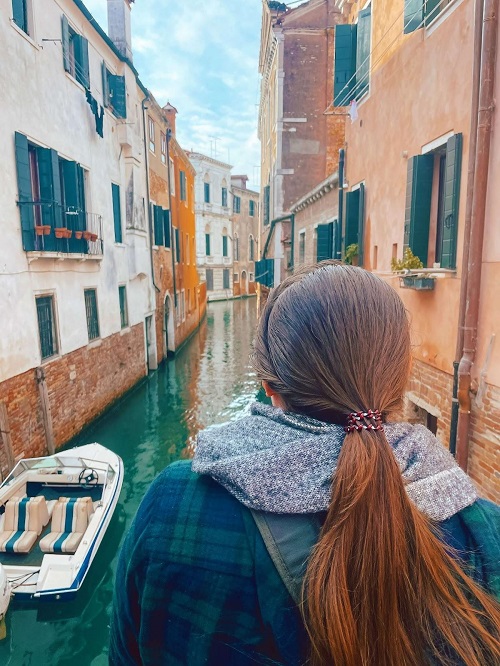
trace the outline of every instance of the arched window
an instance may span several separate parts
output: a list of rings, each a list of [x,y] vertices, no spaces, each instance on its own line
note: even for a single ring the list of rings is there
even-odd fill
[[[235,261],[239,261],[239,240],[237,232],[234,233],[233,244],[233,260]]]
[[[255,251],[255,247],[254,238],[252,234],[250,234],[249,239],[249,261],[254,261]]]
[[[227,229],[223,227],[222,236],[222,253],[223,257],[228,257],[228,242]]]

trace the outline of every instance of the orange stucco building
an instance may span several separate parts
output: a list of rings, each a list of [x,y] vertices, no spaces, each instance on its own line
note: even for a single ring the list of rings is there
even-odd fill
[[[163,360],[169,352],[175,352],[197,328],[206,311],[206,285],[200,281],[196,267],[194,181],[195,171],[188,158],[176,139],[176,110],[171,104],[161,107],[150,93],[147,105],[147,131],[149,189],[150,199],[150,230],[153,241],[152,250],[154,271],[153,276],[156,301],[156,340],[158,361]]]
[[[470,179],[479,163],[470,162],[477,126],[473,87],[475,29],[474,0],[458,0],[421,3],[410,0],[382,0],[376,3],[345,3],[337,1],[347,23],[336,29],[335,111],[350,110],[352,119],[346,126],[344,190],[343,247],[357,246],[359,264],[381,275],[398,290],[409,311],[413,328],[414,362],[407,398],[407,417],[425,423],[459,457],[486,497],[500,501],[500,347],[493,341],[500,328],[500,314],[496,302],[496,287],[500,282],[500,236],[496,220],[500,196],[496,183],[500,177],[500,131],[498,115],[494,120],[490,159],[482,176],[487,187],[484,246],[472,263],[469,247],[480,222],[471,209],[480,192]],[[390,269],[393,258],[401,260],[407,247],[422,261],[423,267],[399,274]],[[478,340],[467,347],[467,327],[463,313],[479,298],[479,314],[473,325]],[[478,265],[482,278],[478,290],[467,295],[467,282]],[[462,376],[465,354],[474,358],[470,385]],[[500,94],[500,75],[497,67],[495,90]],[[461,385],[454,395],[454,372]]]

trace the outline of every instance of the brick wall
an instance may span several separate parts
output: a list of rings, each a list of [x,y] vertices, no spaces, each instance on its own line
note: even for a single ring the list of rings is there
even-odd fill
[[[48,393],[56,447],[64,444],[144,376],[146,372],[144,327],[142,323],[77,350],[43,365]],[[47,451],[39,390],[35,377],[35,370],[33,369],[0,384],[0,401],[6,404],[14,457],[29,457],[46,455]]]
[[[475,397],[472,402],[468,473],[475,482],[481,495],[496,502],[500,502],[500,389],[486,384],[480,405]],[[429,365],[414,359],[410,381],[406,397],[404,419],[413,422],[420,422],[426,425],[426,413],[437,418],[437,436],[444,446],[449,447],[451,415],[451,404],[453,381],[452,375],[441,371]]]
[[[316,236],[315,225],[322,224],[333,221],[338,215],[338,190],[336,186],[327,192],[318,196],[309,204],[300,210],[295,215],[294,261],[297,268],[301,265],[300,256],[300,233],[305,231],[305,255],[304,264],[316,263]]]

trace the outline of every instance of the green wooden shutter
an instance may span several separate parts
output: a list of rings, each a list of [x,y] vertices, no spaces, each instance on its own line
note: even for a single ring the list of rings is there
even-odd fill
[[[22,30],[28,34],[28,26],[26,8],[26,0],[12,0],[13,20],[16,25]]]
[[[270,185],[266,185],[264,188],[264,200],[263,223],[264,225],[268,225],[270,221]]]
[[[126,118],[126,91],[125,76],[109,75],[108,82],[109,80],[109,96],[114,115],[119,118]]]
[[[356,74],[355,95],[356,99],[360,99],[369,88],[370,70],[371,31],[371,5],[358,13],[358,19],[357,42],[356,58],[357,70]]]
[[[334,74],[334,106],[345,106],[349,104],[352,98],[355,83],[356,59],[357,25],[337,25],[335,28],[335,51]]]
[[[163,210],[163,217],[164,237],[164,241],[165,247],[170,248],[171,244],[170,223],[170,210]]]
[[[265,267],[267,275],[266,278],[266,285],[269,289],[274,287],[274,259],[270,258],[272,259],[266,259],[265,262]]]
[[[348,248],[351,244],[358,244],[359,222],[360,194],[360,188],[351,192],[346,193],[346,216],[345,239],[345,245],[344,250]]]
[[[419,257],[425,267],[427,265],[428,255],[429,232],[434,158],[432,154],[416,155],[408,161],[405,215],[404,248],[410,247],[414,255]]]
[[[364,266],[364,233],[365,211],[365,185],[361,182],[359,190],[358,226],[358,266]]]
[[[180,200],[185,202],[186,198],[186,187],[185,172],[181,170],[179,171],[180,187]]]
[[[333,223],[328,223],[326,224],[318,225],[316,230],[317,232],[317,244],[316,261],[321,261],[332,258],[332,245]]]
[[[32,195],[28,143],[27,137],[17,132],[15,134],[15,146],[16,164],[18,187],[18,198],[20,213],[23,244],[24,250],[29,251],[34,249],[34,216],[32,203]]]
[[[461,172],[462,156],[462,133],[453,136],[448,139],[446,149],[446,163],[444,193],[444,211],[443,215],[444,221],[442,237],[441,258],[441,268],[456,268],[456,254],[459,204]]]
[[[114,227],[115,243],[122,243],[122,229],[121,212],[120,191],[120,187],[112,182],[112,199],[113,213]]]
[[[63,159],[62,164],[63,184],[64,192],[65,210],[63,211],[62,222],[63,227],[70,229],[74,229],[75,225],[75,220],[78,215],[80,209],[79,202],[79,193],[78,182],[77,163]]]
[[[69,25],[67,17],[64,15],[62,15],[62,44],[63,60],[64,68],[67,73],[71,71],[70,57],[69,44]]]
[[[180,235],[179,229],[177,227],[175,230],[175,247],[176,259],[177,263],[180,263],[181,259]]]
[[[36,149],[37,155],[41,203],[42,224],[46,225],[50,225],[52,229],[62,226],[62,202],[61,187],[59,171],[59,159],[56,151],[40,147]],[[44,237],[44,249],[48,251],[55,250],[56,248],[54,232],[49,235]]]
[[[75,35],[75,79],[87,89],[90,87],[89,70],[88,40],[80,35]]]
[[[408,34],[423,26],[424,6],[424,0],[405,0],[404,7],[404,33]]]
[[[163,245],[164,240],[163,237],[163,212],[161,206],[155,205],[153,209],[154,225],[154,241],[155,245],[159,246]]]
[[[424,14],[425,18],[424,22],[426,26],[435,18],[437,17],[441,10],[444,5],[444,2],[442,5],[441,0],[425,0]]]
[[[228,255],[228,251],[227,236],[223,236],[222,239],[222,243],[223,257],[227,257]]]
[[[206,232],[205,236],[206,252],[206,256],[210,256],[211,252],[209,251],[211,250],[210,245],[210,234]]]
[[[108,71],[104,61],[103,61],[101,65],[102,78],[103,100],[103,106],[107,108],[110,104],[110,93],[108,81]]]

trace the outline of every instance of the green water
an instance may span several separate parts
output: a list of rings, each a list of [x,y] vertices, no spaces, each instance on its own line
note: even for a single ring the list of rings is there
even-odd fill
[[[168,464],[180,458],[190,456],[192,440],[201,428],[238,417],[256,397],[258,385],[248,360],[256,319],[255,299],[210,304],[205,321],[199,331],[177,355],[128,395],[126,399],[78,436],[71,446],[97,441],[119,454],[124,461],[125,473],[120,499],[108,531],[76,600],[70,602],[48,603],[28,606],[13,602],[7,617],[7,637],[0,645],[0,664],[12,666],[104,666],[107,662],[107,648],[112,590],[118,550],[142,497],[154,477]]]

